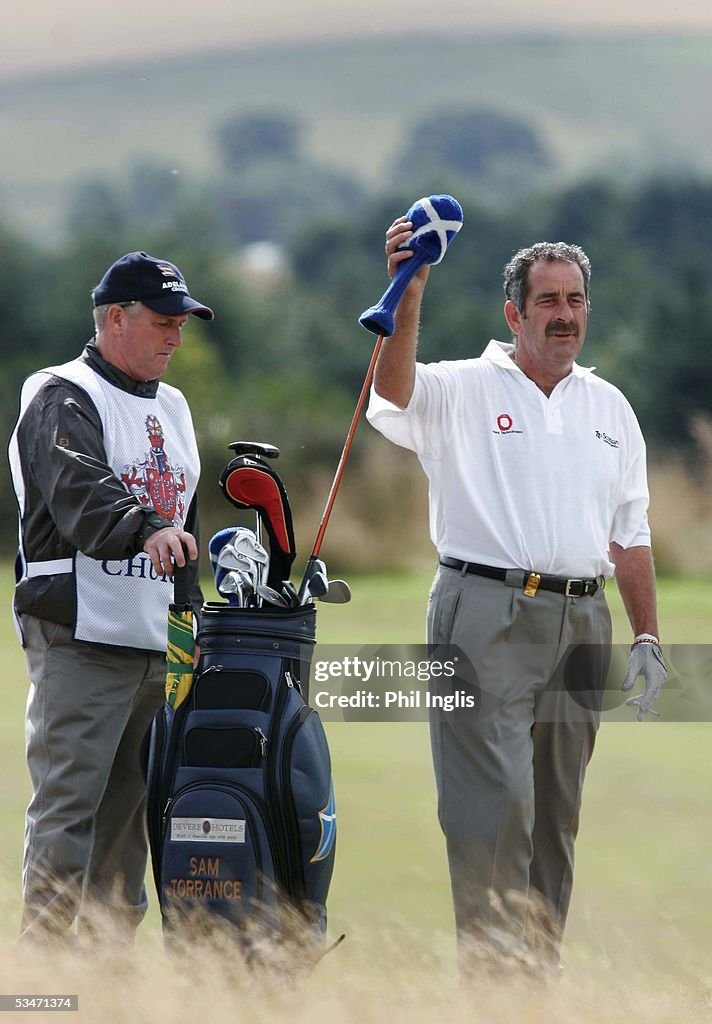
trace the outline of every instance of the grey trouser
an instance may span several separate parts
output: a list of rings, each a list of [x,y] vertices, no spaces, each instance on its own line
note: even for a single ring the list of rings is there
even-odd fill
[[[27,759],[34,793],[26,814],[24,869],[23,939],[66,932],[76,917],[94,905],[110,912],[115,925],[129,940],[146,911],[147,899],[144,883],[147,855],[143,775],[139,755],[141,742],[163,697],[166,666],[163,654],[74,643],[70,628],[25,615],[22,620],[31,685],[27,705]],[[91,923],[82,915],[80,927]]]
[[[428,609],[428,642],[432,645],[456,645],[461,651],[458,674],[477,682],[462,689],[477,696],[475,708],[430,711],[431,742],[438,797],[439,819],[446,838],[456,921],[461,950],[473,938],[488,938],[503,930],[525,933],[529,897],[544,901],[551,931],[551,956],[557,956],[571,896],[574,854],[584,776],[593,749],[600,718],[600,696],[610,660],[611,621],[603,593],[573,599],[541,589],[534,598],[500,582],[440,567],[432,587]]]

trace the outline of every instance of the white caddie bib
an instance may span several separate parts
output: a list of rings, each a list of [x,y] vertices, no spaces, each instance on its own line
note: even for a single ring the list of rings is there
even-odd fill
[[[197,485],[200,465],[191,416],[186,400],[177,389],[160,382],[155,398],[132,395],[106,381],[79,358],[63,365],[39,371],[27,380],[22,390],[20,414],[9,451],[20,509],[24,509],[24,487],[15,438],[21,419],[38,390],[54,375],[80,386],[94,402],[103,425],[107,463],[126,488],[141,504],[182,528]],[[173,591],[171,578],[157,575],[145,552],[123,560],[95,560],[77,551],[73,562],[77,609],[74,636],[79,640],[157,651],[165,650],[167,614]],[[62,571],[57,565],[47,571]],[[40,563],[29,563],[32,570]]]

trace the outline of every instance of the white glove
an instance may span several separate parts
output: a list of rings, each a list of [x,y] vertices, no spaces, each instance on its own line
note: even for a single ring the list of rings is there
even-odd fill
[[[625,692],[631,690],[639,676],[643,677],[645,684],[644,693],[630,698],[625,702],[627,706],[638,706],[637,719],[642,722],[646,714],[650,713],[660,717],[658,712],[654,710],[654,705],[667,680],[667,670],[659,644],[650,642],[638,642],[631,648],[626,675],[621,688]]]

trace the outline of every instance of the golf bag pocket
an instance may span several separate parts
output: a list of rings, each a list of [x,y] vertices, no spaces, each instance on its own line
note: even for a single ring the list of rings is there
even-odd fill
[[[235,768],[259,768],[266,756],[267,738],[265,731],[268,727],[269,716],[258,712],[244,713],[228,711],[221,715],[214,711],[192,711],[187,718],[184,731],[181,764],[196,767]]]
[[[161,876],[163,881],[162,906],[164,921],[170,926],[178,919],[201,913],[216,914],[239,926],[249,920],[274,928],[277,893],[272,881],[275,872],[268,816],[263,802],[248,789],[234,782],[193,780],[177,791],[167,814],[161,863]]]
[[[229,668],[219,664],[211,664],[201,673],[194,684],[194,707],[201,710],[239,708],[269,711],[271,693],[270,680],[260,666],[240,668]]]

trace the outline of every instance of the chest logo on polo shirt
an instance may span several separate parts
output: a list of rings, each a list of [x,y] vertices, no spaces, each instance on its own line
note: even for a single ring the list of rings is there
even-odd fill
[[[522,430],[514,428],[513,420],[510,414],[505,412],[498,415],[496,421],[498,429],[492,431],[497,434],[523,434]]]
[[[173,464],[165,449],[165,439],[160,421],[153,414],[146,417],[145,425],[151,447],[143,459],[125,467],[121,475],[121,479],[127,489],[144,507],[151,507],[164,518],[172,521],[174,525],[182,527],[185,519],[185,499],[186,485],[184,468]]]
[[[610,436],[603,432],[595,429],[595,436],[599,439],[603,441],[607,444],[614,448],[619,448],[620,444],[619,440],[611,438]]]

